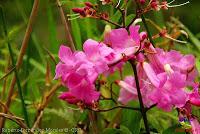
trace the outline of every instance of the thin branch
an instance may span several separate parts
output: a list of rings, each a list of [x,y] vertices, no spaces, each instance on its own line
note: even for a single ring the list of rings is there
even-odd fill
[[[93,111],[89,111],[88,115],[91,123],[90,123],[92,127],[93,131],[93,134],[99,134],[97,122],[97,116],[95,112]]]
[[[56,67],[57,64],[56,59],[55,58],[51,52],[45,47],[43,47],[45,51],[46,51],[50,58],[53,62]]]
[[[64,12],[62,8],[62,6],[59,0],[56,0],[57,5],[59,9],[60,16],[62,20],[62,22],[64,25],[65,30],[67,39],[69,40],[69,45],[71,49],[71,50],[75,51],[76,50],[73,40],[72,36],[70,32],[69,25],[68,27],[69,24],[68,19],[66,19]]]
[[[126,109],[133,110],[140,111],[140,108],[137,108],[125,106],[117,106],[113,107],[109,109],[105,109],[93,110],[89,108],[87,108],[87,109],[97,112],[106,112],[111,111],[117,109]]]
[[[137,92],[140,105],[140,109],[142,109],[140,111],[142,115],[146,131],[147,134],[150,134],[150,130],[148,124],[147,115],[146,114],[146,110],[143,103],[142,96],[140,89],[139,78],[138,79],[137,69],[135,64],[133,60],[130,60],[131,65],[134,73],[135,80]]]
[[[143,23],[148,35],[150,41],[153,46],[155,47],[152,37],[152,36],[149,29],[144,16],[145,15],[141,14],[141,18]],[[141,11],[141,9],[140,4],[138,0],[135,0],[138,10]]]
[[[35,21],[35,19],[37,15],[39,3],[39,0],[34,0],[34,2],[30,17],[28,22],[28,26],[27,26],[24,38],[22,44],[20,51],[20,52],[16,65],[16,69],[18,70],[22,64],[24,55],[25,55],[26,49],[28,45],[29,40],[32,32],[32,28]],[[12,96],[14,91],[14,87],[16,82],[16,76],[13,76],[9,90],[7,99],[6,106],[9,108],[11,101]],[[5,118],[4,117],[1,121],[0,119],[0,129],[3,128],[5,122]],[[4,111],[4,113],[7,113],[7,111]]]
[[[125,10],[120,8],[120,6],[118,5],[114,6],[116,5],[112,4],[121,14],[122,16],[122,23],[124,28],[126,25],[126,21]]]
[[[9,114],[2,113],[2,117],[5,117],[6,119],[5,115],[9,115],[6,117],[10,116],[8,117],[14,118],[15,118],[15,120],[11,120],[17,123],[21,128],[23,128],[27,129],[28,128],[24,122],[22,121],[25,120],[19,117],[14,116],[14,114],[10,112],[6,105],[0,101],[0,105],[5,109],[6,109],[6,112],[7,110]],[[11,118],[9,118],[9,119],[10,119]]]
[[[33,131],[38,127],[38,123],[39,124],[41,119],[43,115],[43,111],[41,111],[36,120],[32,128],[31,127],[31,132],[35,132]]]
[[[141,11],[137,10],[139,11],[136,11],[136,15],[135,16],[131,21],[126,28],[126,30],[129,30],[129,28],[135,21],[137,19],[141,16],[141,12],[140,14]]]
[[[100,19],[105,21],[118,27],[121,28],[122,26],[117,23],[113,22],[110,20],[104,18],[100,18]]]
[[[145,109],[146,112],[150,110],[156,106],[158,105],[156,104],[151,105],[150,107],[146,108]]]
[[[15,63],[13,51],[11,47],[10,41],[8,39],[7,42],[9,52],[11,59],[12,66],[14,66],[13,69],[14,67],[13,71],[14,69],[17,85],[19,94],[22,105],[22,109],[26,123],[27,123],[27,126],[29,126],[29,123],[27,110],[25,105],[24,96],[23,98],[22,88],[21,86],[19,77],[18,72],[16,68]],[[2,7],[1,10],[1,14],[3,25],[4,33],[6,38],[8,38],[8,34],[6,24],[5,18]]]
[[[4,79],[8,76],[14,71],[16,67],[15,66],[7,72],[4,76],[0,78],[0,81]]]
[[[36,119],[35,120],[34,124],[39,124],[42,117],[41,118],[42,115],[41,114],[44,110],[48,104],[55,93],[61,86],[62,85],[60,82],[58,83],[51,88],[49,92],[45,94],[42,100],[42,101],[37,109]]]

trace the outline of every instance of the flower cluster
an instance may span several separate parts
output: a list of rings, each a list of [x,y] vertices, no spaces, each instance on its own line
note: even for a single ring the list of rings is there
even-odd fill
[[[163,29],[157,26],[155,26],[160,32],[152,37],[152,39],[143,31],[139,33],[140,26],[136,24],[140,16],[149,11],[154,10],[158,11],[162,9],[166,10],[171,7],[181,6],[190,3],[188,2],[177,5],[171,5],[175,0],[169,2],[165,1],[151,0],[147,2],[146,0],[137,0],[138,7],[135,18],[126,27],[126,9],[120,7],[121,0],[119,0],[116,5],[112,0],[100,0],[103,5],[107,4],[112,6],[122,14],[122,24],[119,24],[109,19],[109,13],[98,11],[98,6],[89,2],[84,3],[85,6],[81,8],[74,8],[72,9],[75,14],[71,15],[76,17],[72,19],[89,17],[105,21],[116,26],[119,29],[112,29],[109,27],[106,28],[104,34],[104,40],[100,42],[90,39],[86,40],[83,45],[83,51],[78,51],[72,52],[69,47],[63,45],[60,47],[59,54],[60,61],[56,67],[56,79],[61,78],[62,83],[69,90],[61,94],[59,98],[66,101],[71,104],[75,104],[81,108],[87,108],[91,110],[99,110],[98,104],[101,99],[100,98],[110,99],[118,106],[123,106],[134,100],[139,100],[140,104],[140,108],[139,109],[143,116],[145,128],[148,134],[148,125],[145,112],[154,106],[165,111],[170,111],[175,108],[176,108],[179,113],[180,122],[184,125],[188,123],[194,133],[200,133],[199,131],[200,126],[196,118],[192,114],[191,106],[200,106],[200,102],[199,83],[196,82],[198,72],[195,66],[195,58],[192,54],[184,55],[178,51],[174,50],[167,51],[163,49],[154,47],[152,40],[158,37],[164,37],[180,43],[186,43],[184,42],[173,38],[167,33],[167,29]],[[107,77],[118,70],[122,72],[126,63],[130,63],[132,67],[134,75],[126,76],[124,80],[121,76],[121,80],[114,80],[117,85],[121,88],[118,97],[118,101],[114,100],[117,98],[105,98],[100,91],[101,82],[97,84],[102,75]],[[122,1],[126,5],[128,1]],[[145,24],[145,19],[142,19],[143,23]],[[148,31],[148,27],[144,25],[147,31]],[[142,6],[140,10],[140,3]]]
[[[157,107],[165,110],[170,111],[174,106],[179,108],[184,106],[188,100],[192,104],[199,106],[200,97],[199,96],[198,90],[190,91],[186,88],[189,86],[193,87],[195,85],[194,81],[198,74],[195,68],[195,59],[193,55],[185,55],[185,56],[174,50],[167,52],[161,49],[156,48],[156,54],[148,54],[146,59],[147,61],[142,62],[138,64],[137,68],[139,76],[140,83],[140,87],[143,97],[145,103],[147,107],[153,104],[157,104]],[[137,98],[136,86],[135,85],[133,76],[127,76],[124,81],[120,81],[119,84],[122,87],[119,99],[120,102],[126,103],[131,100]]]
[[[199,106],[200,104],[200,100],[198,91],[189,91],[186,87],[194,87],[195,83],[194,82],[198,73],[195,67],[195,57],[192,55],[182,55],[179,51],[172,50],[168,52],[158,48],[154,48],[151,43],[147,39],[147,34],[144,32],[139,33],[139,26],[131,26],[128,31],[124,28],[109,30],[105,33],[104,42],[99,42],[89,39],[83,44],[83,51],[71,52],[70,48],[63,46],[60,47],[59,53],[59,57],[61,61],[56,68],[56,74],[55,78],[61,77],[63,84],[70,90],[62,94],[60,98],[72,104],[82,104],[90,106],[99,99],[100,94],[95,87],[95,82],[100,74],[108,75],[116,70],[116,68],[122,69],[122,65],[127,61],[133,60],[137,61],[137,68],[140,87],[144,104],[148,107],[153,104],[157,104],[157,107],[167,111],[170,111],[173,107],[180,108],[184,106],[187,102]],[[125,104],[132,100],[137,99],[137,93],[135,81],[133,76],[127,76],[124,81],[117,81],[117,83],[121,88],[119,97],[119,101]]]
[[[99,42],[89,39],[83,44],[83,51],[72,52],[69,47],[63,45],[60,47],[59,54],[60,61],[56,67],[56,74],[55,78],[61,78],[62,82],[70,91],[61,94],[60,99],[65,100],[70,103],[80,105],[84,104],[85,105],[90,106],[98,100],[100,94],[95,88],[95,82],[99,75],[103,74],[106,75],[112,72],[117,68],[121,68],[124,62],[132,58],[135,58],[134,54],[138,51],[140,42],[140,38],[144,40],[144,33],[139,33],[139,26],[131,26],[129,32],[130,30],[130,36],[127,31],[123,28],[110,31],[110,32],[105,35],[105,42]]]

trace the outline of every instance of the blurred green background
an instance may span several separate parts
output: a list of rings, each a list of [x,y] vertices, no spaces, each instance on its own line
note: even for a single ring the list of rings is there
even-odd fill
[[[55,65],[48,54],[46,50],[50,51],[54,57],[58,60],[57,54],[60,44],[68,44],[65,35],[64,27],[61,21],[60,15],[55,0],[40,0],[39,11],[33,29],[26,55],[23,61],[23,65],[19,72],[25,98],[31,123],[34,121],[36,109],[35,107],[41,100],[44,93],[49,90],[51,86],[55,84],[58,81],[53,80],[54,75]],[[27,23],[31,10],[33,4],[33,0],[0,0],[0,5],[3,7],[6,19],[9,34],[8,36],[15,54],[15,58],[17,58],[24,35]],[[190,31],[193,36],[189,35],[190,38],[200,39],[200,0],[190,0],[190,4],[181,7],[171,8],[167,11],[151,12],[144,16],[156,22],[161,27],[165,26],[167,21],[169,21],[171,16],[177,17]],[[56,94],[45,112],[41,126],[44,127],[56,127],[54,128],[71,127],[76,126],[78,121],[86,119],[86,113],[79,114],[79,112],[75,110],[75,111],[68,108],[65,102],[60,101],[57,97],[61,91],[60,89]],[[107,23],[93,19],[87,18],[85,19],[77,19],[70,21],[72,35],[77,49],[81,49],[84,41],[89,38],[101,41],[103,37],[104,28]],[[175,111],[171,114],[162,112],[158,110],[153,110],[153,112],[149,114],[150,121],[157,130],[162,130],[168,128],[173,124],[177,123],[177,116]],[[0,19],[0,79],[5,73],[5,68],[10,67],[9,60],[10,60],[6,42],[3,32],[2,22]],[[76,7],[82,7],[84,0],[61,0],[62,6],[67,17],[67,14],[72,14],[71,8]],[[105,6],[101,10],[109,12],[110,16],[113,21],[121,22],[120,13],[108,6]],[[20,99],[14,96],[14,100],[11,106],[11,111],[17,115],[22,116]],[[4,83],[1,79],[0,83],[1,101],[5,102],[12,75],[7,78],[5,94],[2,93]],[[134,17],[135,4],[129,4],[128,13],[129,17],[127,21],[130,21]],[[194,51],[195,47],[188,46],[183,51],[186,53],[194,53],[197,57],[199,51]],[[47,71],[46,72],[47,65],[50,65],[51,74],[48,75],[51,79],[49,83],[45,80]],[[8,121],[6,125],[9,128],[18,126],[15,123]],[[190,44],[200,45],[197,39],[196,44],[191,40],[189,40],[189,46]],[[176,0],[175,4],[186,2],[182,0]],[[155,121],[154,111],[158,117],[163,117]],[[112,117],[109,114],[104,116],[110,118]],[[93,3],[98,3],[99,1],[90,1]],[[150,25],[150,29],[154,32],[153,28]],[[199,64],[199,59],[197,58],[198,66]],[[15,94],[17,94],[16,90]]]

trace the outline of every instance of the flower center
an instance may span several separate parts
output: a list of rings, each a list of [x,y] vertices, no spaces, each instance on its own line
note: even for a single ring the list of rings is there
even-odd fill
[[[169,74],[170,74],[174,72],[170,65],[169,64],[165,64],[164,66],[164,70]]]

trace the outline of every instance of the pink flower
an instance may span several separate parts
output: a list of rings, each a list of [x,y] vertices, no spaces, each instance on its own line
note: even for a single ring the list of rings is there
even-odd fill
[[[170,111],[173,106],[179,107],[183,107],[186,104],[187,100],[187,94],[184,90],[186,84],[186,79],[185,75],[181,74],[178,72],[165,72],[157,74],[153,69],[149,63],[144,62],[143,65],[144,70],[153,87],[153,90],[149,97],[151,100],[152,101],[157,104],[158,107],[167,111]],[[171,71],[170,69],[167,71]]]
[[[187,85],[191,85],[191,87],[194,83],[194,79],[197,77],[198,73],[195,67],[195,57],[192,55],[183,55],[179,52],[174,50],[168,51],[170,52],[166,52],[163,50],[158,48],[156,49],[157,53],[155,54],[148,54],[148,58],[150,61],[150,65],[151,63],[152,67],[156,73],[161,73],[166,71],[166,67],[172,71],[176,71],[181,73],[182,74],[186,75],[186,79]]]
[[[94,64],[94,67],[98,73],[102,73],[107,70],[109,69],[107,63],[106,56],[112,55],[110,54],[113,53],[111,49],[110,51],[110,48],[105,46],[105,44],[101,43],[98,42],[90,39],[89,39],[83,44],[83,48],[85,55],[86,55],[88,60]],[[107,52],[107,54],[103,55],[103,54]],[[102,52],[103,50],[104,52],[104,53]]]
[[[192,134],[200,134],[200,125],[197,119],[194,118],[190,120],[190,121],[192,128]]]
[[[197,106],[199,106],[200,108],[200,94],[198,90],[199,88],[199,84],[197,84],[194,88],[192,94],[191,92],[188,96],[188,99],[190,103],[191,104]]]
[[[95,42],[89,40],[85,43],[84,47],[85,53],[80,51],[75,52],[73,53],[70,49],[70,48],[63,46],[60,47],[59,54],[60,61],[56,67],[56,74],[55,78],[57,79],[57,78],[61,77],[62,83],[70,90],[67,92],[65,92],[61,94],[60,99],[62,99],[68,102],[73,104],[77,104],[78,102],[82,102],[87,105],[91,105],[94,101],[97,101],[100,95],[100,93],[96,91],[95,92],[95,88],[94,83],[97,78],[99,74],[108,69],[108,67],[105,60],[97,53],[98,50],[96,45]],[[94,54],[93,51],[89,52],[92,48],[95,52]]]
[[[117,84],[121,87],[120,92],[120,94],[118,100],[119,101],[124,104],[127,104],[129,101],[138,99],[137,95],[137,91],[135,81],[136,80],[132,77],[134,76],[127,76],[124,81],[117,81]],[[144,72],[140,64],[137,65],[137,66],[139,81],[140,85],[140,89],[142,96],[144,105],[148,107],[154,104],[149,98],[149,96],[152,91],[152,87],[149,83],[149,81],[144,73]]]
[[[98,72],[95,70],[94,65],[94,64],[87,59],[86,55],[82,52],[74,52],[73,54],[69,47],[63,46],[63,44],[60,48],[59,53],[59,57],[61,61],[57,64],[56,68],[56,72],[55,79],[61,77],[63,83],[66,84],[65,82],[67,79],[70,73],[75,72],[80,73],[78,74],[84,75],[89,78],[91,82],[95,82],[94,81],[97,77],[98,76]]]
[[[62,93],[59,98],[68,102],[68,103],[75,104],[79,102],[82,102],[87,105],[92,105],[92,103],[93,103],[99,99],[100,93],[96,91],[95,92],[95,87],[93,83],[92,83],[83,76],[76,73],[71,73],[68,77],[67,81],[67,85],[70,91]]]
[[[140,43],[140,37],[139,30],[140,26],[132,26],[129,28],[130,34],[131,35],[129,35],[127,30],[124,28],[115,29],[110,31],[106,33],[104,39],[104,43],[111,47],[112,48],[114,53],[113,54],[115,58],[111,61],[108,63],[111,65],[116,65],[118,66],[114,66],[110,72],[112,72],[118,68],[121,69],[123,63],[118,64],[116,63],[123,62],[124,62],[131,58],[135,58],[134,54],[136,53],[139,47]]]
[[[137,90],[135,86],[135,81],[133,77],[131,76],[127,76],[124,81],[118,81],[117,84],[121,87],[120,91],[120,95],[119,96],[118,101],[122,102],[123,104],[127,104],[129,101],[134,100],[137,98]]]
[[[125,28],[121,28],[112,30],[108,33],[105,35],[104,42],[110,46],[115,50],[122,51],[122,53],[124,49],[132,47],[139,46],[140,40],[139,30],[140,26],[131,26],[129,30],[130,31],[130,35],[129,35],[127,30]]]

